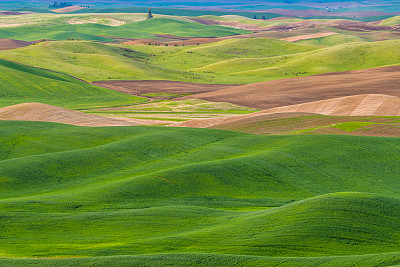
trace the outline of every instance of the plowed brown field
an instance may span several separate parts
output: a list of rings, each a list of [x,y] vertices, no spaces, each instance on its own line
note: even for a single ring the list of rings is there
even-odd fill
[[[17,40],[9,39],[0,39],[0,50],[9,50],[23,47],[31,45],[34,42],[29,42]]]
[[[393,66],[389,67],[385,67],[343,72],[323,74],[306,77],[293,78],[270,81],[226,88],[206,93],[196,95],[196,98],[217,102],[228,102],[244,106],[261,109],[266,109],[284,106],[293,105],[333,98],[364,94],[382,94],[394,96],[400,96],[400,66]],[[180,99],[188,99],[193,97],[188,96]]]

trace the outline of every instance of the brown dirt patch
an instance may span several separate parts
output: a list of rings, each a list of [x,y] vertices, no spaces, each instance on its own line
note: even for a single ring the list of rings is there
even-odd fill
[[[10,39],[0,39],[0,50],[9,50],[23,47],[31,45],[31,44],[35,42],[28,42],[16,40]]]
[[[50,11],[57,13],[64,13],[71,12],[83,9],[86,7],[74,6],[69,6],[71,7],[66,7],[58,9],[52,10]]]
[[[198,94],[195,98],[216,102],[228,102],[244,106],[261,109],[267,109],[277,107],[299,104],[327,99],[364,94],[382,94],[400,97],[400,66],[393,66],[389,67],[384,67],[344,72],[330,73],[311,76],[276,80],[227,88],[207,93]],[[181,99],[189,99],[189,96]]]
[[[400,137],[400,122],[399,117],[359,116],[339,116],[325,115],[295,111],[300,109],[293,109],[295,112],[265,114],[269,110],[246,115],[217,119],[198,119],[169,125],[169,126],[182,127],[210,128],[242,132],[261,135],[281,134],[329,134],[352,135]],[[360,111],[362,106],[368,110],[373,106],[376,112],[371,112],[376,115],[387,114],[392,114],[399,115],[400,112],[395,112],[399,109],[400,99],[396,97],[377,95],[368,95],[366,96],[358,96],[348,97],[349,99],[342,99],[342,106],[338,102],[336,108],[344,108],[349,106],[354,111]],[[371,123],[352,131],[346,131],[334,126],[334,125],[348,122],[367,122]],[[325,100],[328,107],[331,101],[340,102],[335,100]],[[362,111],[358,114],[370,114],[370,112],[363,113]],[[389,109],[384,111],[385,107]],[[376,100],[381,97],[380,101]],[[312,103],[306,103],[305,105]]]
[[[23,15],[24,13],[17,12],[11,11],[0,11],[0,16],[9,15]]]
[[[349,96],[312,102],[295,105],[279,107],[261,111],[264,113],[275,113],[298,112],[316,113],[317,114],[340,116],[400,116],[400,98],[395,96],[390,96],[378,94],[367,94],[361,95]]]
[[[171,81],[157,80],[145,80],[143,81],[97,81],[92,83],[92,84],[131,95],[138,95],[152,93],[160,93],[183,94],[195,94],[216,91],[225,88],[232,88],[237,85],[206,84],[202,84],[182,82]]]
[[[290,42],[295,42],[303,40],[313,39],[325,37],[337,34],[339,33],[331,32],[321,32],[319,33],[311,34],[295,36],[281,39],[282,40]]]
[[[32,121],[40,121],[60,123],[73,125],[94,127],[113,126],[131,126],[133,125],[152,124],[151,121],[130,119],[122,119],[98,116],[77,111],[70,110],[41,103],[24,103],[6,107],[0,109],[0,120]]]

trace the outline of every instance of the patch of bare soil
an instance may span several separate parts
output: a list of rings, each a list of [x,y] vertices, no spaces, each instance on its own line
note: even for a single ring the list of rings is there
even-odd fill
[[[290,134],[298,131],[307,130],[304,134],[336,134],[357,135],[380,136],[400,136],[400,122],[390,117],[370,117],[373,116],[400,116],[400,97],[375,94],[369,94],[367,95],[358,95],[325,100],[290,106],[285,106],[261,111],[251,114],[234,116],[226,118],[196,119],[172,124],[168,126],[179,127],[212,128],[250,133],[263,135],[268,134]],[[356,130],[350,132],[329,126],[341,123],[354,121],[375,123],[375,124],[363,126]],[[319,116],[321,115],[331,115],[329,116]]]
[[[98,116],[77,111],[70,110],[41,103],[24,103],[6,107],[0,109],[0,120],[30,121],[40,121],[60,123],[73,125],[94,127],[113,126],[127,126],[147,124],[152,124],[151,121],[147,122],[147,120],[123,119]]]
[[[71,12],[83,9],[86,7],[74,6],[69,6],[71,7],[66,7],[58,9],[52,10],[50,11],[57,13],[64,13]]]
[[[400,98],[395,96],[391,96],[379,94],[366,94],[362,95],[356,95],[318,101],[274,108],[261,111],[264,113],[280,113],[301,112],[321,114],[325,115],[344,116],[400,116]]]
[[[295,36],[281,39],[282,40],[290,42],[295,42],[303,40],[314,39],[319,38],[326,37],[337,34],[339,33],[331,32],[321,32],[319,33],[311,34]]]
[[[23,47],[31,45],[31,44],[35,42],[29,42],[17,40],[9,39],[0,39],[0,50],[9,50]]]
[[[196,99],[202,99],[215,102],[227,102],[263,110],[278,107],[299,104],[327,99],[364,94],[382,94],[400,97],[400,66],[393,66],[343,72],[331,73],[310,76],[277,80],[245,85],[230,87],[206,93],[196,95]],[[191,99],[189,96],[180,99]]]
[[[184,82],[157,80],[131,81],[97,81],[92,83],[92,84],[131,95],[139,95],[151,93],[160,93],[183,94],[195,94],[209,92],[219,90],[225,88],[229,88],[234,87],[237,85],[211,84],[201,84]]]
[[[24,13],[17,12],[11,11],[0,11],[0,16],[11,15],[23,15]]]

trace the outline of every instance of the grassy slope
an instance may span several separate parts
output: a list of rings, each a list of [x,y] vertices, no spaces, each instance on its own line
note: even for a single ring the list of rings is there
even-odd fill
[[[93,24],[89,23],[77,25],[33,25],[4,28],[0,29],[0,38],[17,39],[17,40],[32,41],[42,39],[61,40],[65,40],[69,38],[94,41],[109,42],[113,41],[112,37],[129,38],[154,38],[154,34],[168,34],[177,36],[194,37],[220,37],[224,36],[249,33],[247,31],[219,26],[209,26],[197,23],[167,18],[153,18],[155,19],[130,23],[119,26],[112,26],[97,24]],[[108,38],[103,36],[108,36]]]
[[[333,46],[348,43],[353,43],[368,42],[373,41],[366,37],[362,36],[343,34],[338,34],[336,35],[332,35],[327,37],[305,40],[297,42],[297,43],[302,44],[314,45],[327,46]]]
[[[218,16],[210,15],[203,15],[205,16],[200,16],[196,18],[205,19],[223,21],[231,21],[240,23],[245,24],[253,25],[257,25],[261,27],[269,27],[287,25],[288,25],[292,23],[305,21],[303,19],[299,18],[287,19],[273,20],[269,20],[255,19],[241,16],[237,15]],[[259,16],[260,17],[263,15]]]
[[[395,26],[400,24],[400,16],[393,16],[395,17],[388,18],[382,21],[379,25],[382,26]]]
[[[92,44],[88,42],[51,42],[0,53],[1,57],[18,61],[46,68],[50,68],[90,80],[125,79],[142,80],[164,79],[205,83],[248,83],[331,72],[344,71],[391,65],[396,65],[400,63],[399,40],[342,44],[324,48],[303,44],[295,44],[267,38],[255,38],[253,39],[233,39],[205,45],[180,47],[168,46],[125,46],[120,48],[99,44]]]
[[[220,62],[196,69],[198,71],[206,71],[224,75],[229,74],[229,75],[242,77],[245,79],[261,80],[260,77],[264,77],[264,80],[269,80],[287,77],[306,76],[323,73],[361,69],[383,66],[396,65],[400,63],[400,55],[398,48],[400,45],[399,39],[379,42],[369,43],[356,43],[344,44],[299,54],[265,58],[253,59],[233,59]]]
[[[63,74],[46,71],[18,64],[4,60],[0,60],[0,85],[1,89],[0,94],[0,106],[7,106],[13,104],[28,102],[39,102],[71,108],[88,108],[94,106],[105,106],[124,105],[141,101],[143,99],[138,97],[130,96],[106,89],[90,85]]]
[[[197,73],[189,72],[190,69],[232,58],[276,56],[308,51],[316,48],[312,46],[292,44],[287,42],[265,38],[258,38],[254,39],[240,39],[228,40],[212,44],[191,47],[125,46],[121,48],[100,44],[85,42],[57,42],[43,43],[15,50],[1,52],[2,57],[37,66],[57,70],[91,81],[112,79],[116,80],[121,79],[144,80],[165,79],[208,83],[212,82],[227,83],[232,83],[232,79],[228,77],[215,77],[211,74],[202,72]],[[234,81],[240,83],[239,79]]]
[[[149,61],[153,64],[160,65],[162,64],[170,68],[183,69],[192,69],[226,60],[238,58],[261,58],[300,53],[317,49],[315,46],[294,44],[270,38],[252,38],[248,39],[233,39],[220,41],[216,43],[209,44],[184,48],[144,46],[137,46],[133,49],[143,52],[157,55]]]
[[[204,80],[208,78],[187,72],[160,67],[147,64],[150,54],[135,51],[128,48],[120,48],[97,43],[69,41],[60,42],[40,43],[36,45],[3,53],[4,57],[36,66],[57,70],[89,81],[102,80],[122,80],[127,79],[137,80],[178,79],[186,81],[192,80],[192,77]]]
[[[98,257],[80,258],[58,259],[0,259],[0,263],[4,266],[56,266],[111,266],[147,266],[151,267],[158,266],[211,266],[274,266],[276,265],[286,267],[300,266],[309,267],[328,267],[347,266],[364,267],[387,266],[398,266],[400,262],[400,253],[387,253],[350,256],[312,257],[278,257],[234,255],[213,253],[174,253],[170,254],[158,254],[127,256],[116,256]]]
[[[159,253],[216,253],[267,256],[314,256],[345,255],[396,252],[400,241],[398,234],[400,220],[398,179],[400,147],[396,138],[381,138],[337,136],[257,136],[217,130],[146,127],[87,128],[45,123],[21,122],[0,122],[2,131],[1,139],[0,186],[1,234],[0,257],[102,256]],[[205,261],[202,254],[183,255],[179,254],[175,257],[167,257],[164,262],[197,259]],[[328,192],[355,191],[391,195],[387,197],[366,193],[337,193],[319,196]],[[249,256],[233,256],[244,262],[254,260]],[[219,262],[224,256],[213,255],[209,260]],[[280,259],[257,258],[261,263]],[[132,260],[140,261],[148,256],[141,256]],[[154,255],[149,261],[156,261],[160,258]],[[345,260],[350,261],[358,257],[350,256]],[[93,259],[75,260],[85,262]],[[321,262],[329,260],[322,257]]]
[[[153,14],[158,14],[178,16],[192,16],[213,15],[218,16],[230,14],[231,15],[237,15],[244,16],[250,18],[254,16],[254,12],[239,12],[231,11],[233,12],[225,11],[215,11],[199,10],[168,8],[152,8]],[[149,7],[125,7],[123,8],[97,8],[83,9],[69,13],[77,14],[90,13],[147,13]],[[265,15],[267,19],[278,17],[280,17],[280,15],[269,13],[256,13],[260,16]]]

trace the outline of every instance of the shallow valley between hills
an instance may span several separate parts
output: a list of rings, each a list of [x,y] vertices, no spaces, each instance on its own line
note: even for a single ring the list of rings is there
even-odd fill
[[[400,8],[397,2],[378,3],[318,2],[275,3],[269,2],[205,3],[164,1],[162,7],[156,1],[99,1],[95,3],[52,3],[46,6],[40,1],[30,1],[23,5],[15,0],[0,4],[0,266],[361,266],[398,266],[400,261]]]

